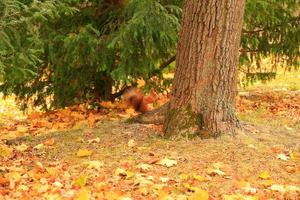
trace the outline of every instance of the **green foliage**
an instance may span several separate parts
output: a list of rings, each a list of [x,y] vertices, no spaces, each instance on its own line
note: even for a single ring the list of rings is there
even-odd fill
[[[37,77],[40,70],[40,66],[47,65],[43,59],[45,54],[44,43],[45,42],[40,35],[41,34],[40,30],[42,26],[52,20],[55,20],[60,17],[61,13],[72,14],[77,10],[75,9],[67,7],[58,0],[46,1],[28,1],[4,0],[0,2],[0,72],[2,85],[1,86],[1,91],[5,94],[15,93],[20,99],[26,100],[38,90],[32,92],[33,80]]]
[[[178,6],[170,1],[137,0],[123,1],[93,0],[95,1],[65,0],[60,2],[48,1],[42,3],[38,1],[23,3],[10,0],[8,2],[23,5],[18,9],[23,11],[25,7],[31,9],[35,7],[35,3],[39,2],[39,10],[30,12],[31,15],[37,15],[42,21],[37,22],[33,21],[27,31],[36,31],[32,36],[33,43],[36,54],[30,53],[27,46],[22,46],[27,53],[36,58],[27,66],[25,62],[15,63],[14,67],[3,66],[4,71],[3,82],[1,90],[8,94],[12,92],[25,102],[30,98],[34,100],[36,106],[42,105],[45,109],[49,99],[55,107],[65,106],[91,98],[98,92],[102,98],[112,91],[95,91],[106,87],[107,83],[103,80],[113,80],[114,85],[128,82],[140,77],[149,77],[154,70],[166,59],[175,54],[175,48],[177,41],[177,35],[181,10]],[[29,69],[30,75],[18,74],[21,76],[12,81],[13,74],[9,73],[8,70],[15,70],[20,67]],[[43,16],[44,10],[49,11],[56,15],[50,18]],[[22,51],[15,48],[16,44],[12,44],[12,50],[18,53]],[[24,35],[21,41],[29,40],[29,36]],[[14,54],[11,58],[15,61],[19,59]],[[70,10],[63,12],[59,12],[64,8]],[[19,32],[14,28],[12,32]],[[7,22],[10,19],[6,16]],[[1,55],[1,59],[6,57]]]
[[[300,0],[247,0],[244,20],[244,24],[242,42],[242,54],[241,58],[242,64],[247,64],[247,71],[256,69],[251,67],[250,63],[255,62],[257,69],[261,70],[260,60],[267,57],[271,57],[275,68],[277,64],[285,64],[289,67],[294,66],[299,66],[299,59],[300,29]]]
[[[0,5],[0,72],[1,82],[0,91],[7,95],[13,92],[26,107],[28,101],[33,101],[35,106],[41,106],[46,109],[53,107],[61,107],[95,98],[108,99],[112,92],[112,86],[119,88],[142,77],[147,80],[154,74],[161,78],[164,63],[175,55],[175,54],[183,0],[40,0],[1,0]],[[241,68],[250,67],[246,71],[253,74],[260,68],[260,75],[269,71],[262,71],[260,67],[260,59],[270,56],[279,63],[297,64],[299,60],[299,0],[248,0],[246,5],[245,22],[242,39],[242,45]],[[256,67],[250,64],[256,62]]]

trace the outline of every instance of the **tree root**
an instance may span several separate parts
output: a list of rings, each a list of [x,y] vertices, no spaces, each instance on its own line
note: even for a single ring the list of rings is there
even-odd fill
[[[163,105],[157,108],[145,113],[140,114],[129,119],[128,122],[133,123],[151,124],[163,124],[164,122],[165,116],[168,109],[169,103],[170,102],[168,102]]]

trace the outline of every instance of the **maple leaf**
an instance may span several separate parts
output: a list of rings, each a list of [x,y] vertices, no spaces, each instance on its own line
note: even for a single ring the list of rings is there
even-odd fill
[[[213,168],[218,169],[222,168],[223,167],[223,163],[221,162],[217,162],[212,164]]]
[[[50,146],[54,145],[55,141],[54,138],[50,138],[48,139],[43,143],[46,145]]]
[[[52,167],[47,167],[46,170],[48,174],[52,176],[56,176],[59,172],[60,171],[56,168]]]
[[[113,191],[109,191],[105,193],[105,197],[107,197],[103,199],[115,200],[118,200],[125,197],[122,196],[122,195],[117,192]]]
[[[129,108],[125,110],[126,114],[130,115],[131,116],[136,114],[135,110],[133,108]]]
[[[140,189],[139,187],[139,192],[143,194],[144,195],[148,195],[149,193],[149,189],[146,187],[141,187]]]
[[[38,170],[42,171],[46,170],[45,169],[42,163],[38,161],[36,163],[35,161],[35,166],[36,166]]]
[[[25,144],[22,144],[17,146],[14,148],[18,151],[23,152],[27,150],[28,148],[29,147]]]
[[[150,171],[153,167],[153,166],[148,164],[140,163],[141,164],[137,165],[137,168],[141,170],[142,172],[146,172]]]
[[[209,196],[208,192],[199,188],[198,188],[195,193],[191,195],[188,199],[189,200],[208,200]]]
[[[296,172],[296,168],[293,166],[286,166],[285,168],[288,173],[295,173]]]
[[[240,189],[241,187],[246,193],[253,194],[257,192],[257,189],[252,187],[251,186],[249,182],[248,182],[243,181],[239,182]]]
[[[76,198],[74,199],[77,200],[90,200],[91,198],[91,191],[86,188],[82,188],[77,194]]]
[[[126,176],[126,170],[122,168],[117,168],[115,171],[115,175],[124,176]]]
[[[104,163],[100,161],[92,160],[93,161],[88,161],[83,164],[87,165],[87,168],[90,169],[94,169],[98,170],[102,168],[100,167],[103,167]]]
[[[300,153],[295,151],[291,151],[289,154],[289,155],[291,159],[291,160],[296,161],[296,160],[300,160]]]
[[[223,199],[226,200],[258,200],[258,199],[257,197],[249,196],[239,194],[235,194],[233,195],[223,195]]]
[[[156,164],[168,167],[168,168],[173,166],[177,165],[177,161],[176,160],[172,160],[167,158],[163,158],[165,159],[162,159],[157,162],[156,163]]]
[[[208,170],[207,168],[207,173],[210,175],[215,176],[213,175],[225,176],[225,172],[224,172],[219,169],[217,169],[209,168]]]
[[[48,122],[50,121],[43,120],[39,120],[41,121],[37,121],[33,123],[33,127],[42,128],[40,127],[52,128],[52,123]]]
[[[33,147],[33,148],[38,150],[44,148],[45,147],[44,144],[40,143],[42,144],[39,144]]]
[[[6,173],[6,177],[11,181],[19,182],[21,179],[21,174],[18,172],[11,172],[7,174]]]
[[[290,159],[290,157],[284,154],[278,154],[277,156],[277,160],[278,159],[286,161]]]
[[[84,120],[85,119],[85,115],[84,115],[81,113],[74,111],[75,112],[71,112],[71,116],[76,119],[79,120]]]
[[[77,157],[86,157],[92,155],[93,151],[92,150],[84,149],[80,149],[79,151],[78,149],[77,155],[76,153]]]
[[[46,194],[42,197],[44,197],[44,199],[51,200],[61,200],[61,198],[59,194]],[[42,192],[38,192],[40,193],[43,193],[47,191],[48,189]]]
[[[289,191],[297,191],[295,192],[299,191],[298,192],[300,191],[300,187],[298,186],[288,185],[287,187],[286,185],[286,190]]]
[[[189,183],[185,182],[182,184],[184,188],[188,189],[188,191],[195,192],[202,189],[199,189],[201,188],[191,186]]]
[[[207,178],[204,177],[200,175],[193,175],[193,178],[196,180],[201,181],[199,182],[207,181]]]
[[[141,87],[145,86],[146,83],[145,80],[141,79],[138,79],[137,82],[137,87],[139,88],[143,88]]]
[[[126,170],[122,168],[117,168],[115,171],[115,175],[122,176],[126,177],[128,179],[134,177],[135,174],[133,172]]]
[[[170,181],[170,178],[166,177],[160,177],[159,179],[162,183],[166,183]]]
[[[134,180],[134,185],[139,185],[141,189],[142,188],[144,187],[148,188],[149,186],[154,184],[153,181],[153,177],[149,176],[150,177],[144,177],[144,175],[142,174],[137,174]]]
[[[28,127],[27,126],[19,125],[17,127],[17,132],[22,133],[20,134],[28,132]]]
[[[30,114],[27,116],[28,121],[29,120],[39,119],[42,115],[43,114],[38,112],[34,112]]]
[[[88,178],[86,175],[82,175],[80,176],[75,180],[74,184],[78,185],[82,187],[86,185]]]
[[[98,137],[97,138],[91,139],[88,140],[88,143],[98,143],[102,140]]]
[[[180,179],[185,180],[189,179],[190,176],[187,174],[183,173],[182,172],[179,176]]]
[[[110,101],[106,102],[105,103],[104,101],[100,103],[101,106],[108,109],[114,109],[116,106],[111,102]]]
[[[264,179],[270,179],[271,177],[269,173],[270,172],[265,171],[259,174],[259,178]]]
[[[98,119],[97,116],[91,113],[90,113],[87,119],[88,122],[90,127],[95,127],[96,123]]]
[[[53,184],[53,186],[60,188],[64,187],[63,186],[63,184],[61,182],[57,181],[56,180]]]
[[[275,185],[270,186],[269,189],[275,191],[282,192],[282,193],[286,192],[286,191],[283,185],[273,184]]]
[[[136,146],[138,144],[134,141],[136,140],[130,139],[128,142],[128,147],[132,148]]]
[[[28,191],[29,189],[29,187],[25,185],[19,185],[18,189],[22,191]]]
[[[0,157],[8,157],[12,155],[13,149],[8,147],[9,146],[3,145],[0,144]]]

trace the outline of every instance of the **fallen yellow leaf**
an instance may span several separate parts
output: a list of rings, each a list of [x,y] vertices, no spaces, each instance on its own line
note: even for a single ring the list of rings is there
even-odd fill
[[[17,146],[14,148],[18,151],[23,152],[27,150],[28,148],[29,147],[25,144],[22,144]]]
[[[235,194],[233,195],[223,195],[223,199],[226,200],[258,200],[258,198],[253,196],[248,196],[239,194]]]
[[[76,157],[86,157],[92,155],[93,151],[85,149],[82,149],[78,150],[78,151],[76,155],[78,156]]]
[[[7,157],[11,156],[13,150],[7,146],[5,145],[1,145],[0,143],[0,157]]]
[[[266,180],[262,180],[260,184],[264,187],[266,188],[272,185],[273,185],[274,181],[270,179]]]
[[[188,189],[188,191],[195,192],[199,190],[200,190],[200,188],[194,187],[190,185],[190,184],[185,182],[185,183],[182,184],[184,188]]]
[[[98,170],[105,164],[103,162],[99,161],[88,161],[83,164],[87,165],[87,168],[90,169],[94,169]]]
[[[129,108],[125,110],[126,114],[130,115],[134,115],[136,113],[134,109],[133,108]]]
[[[209,175],[214,175],[212,176],[216,175],[223,176],[225,175],[225,172],[224,172],[219,169],[215,169],[209,168],[207,171]]]
[[[270,179],[271,178],[270,174],[266,171],[263,172],[259,174],[259,178],[264,179]]]
[[[46,167],[46,171],[47,171],[49,175],[54,176],[56,176],[59,172],[57,168],[52,167],[48,167],[47,169]]]
[[[176,160],[172,160],[167,158],[163,158],[165,159],[160,160],[155,164],[157,164],[168,167],[171,167],[177,165],[177,161]]]
[[[149,193],[149,189],[148,191],[147,187],[141,187],[140,189],[139,187],[139,192],[140,192],[144,195],[150,194]]]
[[[116,107],[115,106],[112,102],[109,102],[111,101],[105,102],[104,101],[100,103],[101,106],[108,109],[112,109]]]
[[[189,175],[184,173],[181,173],[179,176],[180,179],[185,180],[189,179]]]
[[[289,155],[291,159],[291,160],[296,161],[296,160],[300,160],[300,153],[296,151],[291,151]]]
[[[76,198],[74,199],[77,200],[90,200],[91,198],[91,194],[90,190],[89,190],[86,188],[82,188],[77,194]]]
[[[135,174],[133,172],[126,170],[122,168],[117,168],[115,171],[115,175],[121,176],[125,176],[127,178],[132,178]]]
[[[44,144],[40,143],[42,144],[39,144],[33,147],[35,149],[39,150],[43,148],[44,148]]]
[[[137,167],[140,171],[145,172],[151,171],[150,170],[154,167],[148,164],[140,163],[141,164],[137,165]]]
[[[286,191],[283,185],[273,184],[275,185],[270,186],[269,189],[275,191],[282,192],[282,193],[286,192]]]
[[[135,141],[136,140],[130,139],[128,142],[128,147],[130,147],[131,148],[136,146],[137,145]]]
[[[74,184],[77,185],[81,186],[82,187],[86,185],[88,178],[86,175],[82,175],[80,176],[75,180]]]
[[[204,177],[200,175],[193,175],[193,177],[196,181],[197,180],[201,182],[206,181],[208,180]]]
[[[6,177],[10,180],[14,181],[15,182],[19,182],[21,179],[21,174],[18,172],[11,172],[7,174]]]
[[[197,191],[188,198],[188,200],[208,200],[209,196],[208,192],[204,190],[200,189],[197,190]]]

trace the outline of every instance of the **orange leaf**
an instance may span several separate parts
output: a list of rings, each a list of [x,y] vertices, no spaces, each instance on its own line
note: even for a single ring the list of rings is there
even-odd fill
[[[86,117],[82,114],[77,112],[73,112],[72,111],[71,116],[74,117],[79,120],[84,120],[85,118]]]
[[[32,113],[29,115],[28,115],[27,119],[30,120],[37,119],[41,117],[43,115],[41,113],[35,112],[33,113]]]
[[[90,127],[94,127],[96,123],[97,119],[96,115],[92,114],[93,113],[90,113],[87,119]]]
[[[52,123],[49,122],[45,120],[40,120],[42,121],[35,121],[37,122],[33,123],[33,126],[39,128],[43,127],[52,128]]]
[[[47,139],[44,143],[45,145],[52,146],[55,142],[54,138],[51,138]]]

